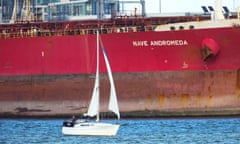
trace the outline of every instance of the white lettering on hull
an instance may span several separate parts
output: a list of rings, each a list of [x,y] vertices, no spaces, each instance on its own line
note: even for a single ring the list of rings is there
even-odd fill
[[[133,41],[132,43],[134,47],[139,47],[154,46],[158,47],[167,46],[183,46],[188,45],[188,41],[186,40],[155,40],[149,41],[143,40],[145,41]]]
[[[133,46],[148,46],[148,41],[133,41]]]

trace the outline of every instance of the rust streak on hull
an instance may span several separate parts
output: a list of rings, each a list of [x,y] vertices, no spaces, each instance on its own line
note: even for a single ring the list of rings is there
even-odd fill
[[[151,115],[166,115],[166,113],[171,116],[178,115],[192,115],[235,114],[240,114],[240,86],[239,84],[240,74],[239,70],[210,70],[208,71],[173,71],[155,72],[133,73],[115,73],[114,76],[119,102],[120,109],[122,113],[127,112],[143,112],[140,116],[149,115],[148,111],[156,111]],[[94,78],[93,75],[59,75],[37,76],[22,76],[0,77],[0,103],[1,107],[0,111],[0,115],[10,114],[15,115],[38,115],[36,116],[47,115],[52,116],[57,115],[78,114],[86,112],[91,95],[94,82]],[[105,74],[102,74],[101,83],[101,102],[104,103],[108,102],[109,83]],[[103,106],[102,111],[106,111],[107,108]]]

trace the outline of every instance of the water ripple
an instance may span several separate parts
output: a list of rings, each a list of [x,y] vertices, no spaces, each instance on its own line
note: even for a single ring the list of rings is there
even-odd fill
[[[116,137],[98,137],[76,136],[63,136],[61,132],[61,126],[63,120],[55,119],[57,120],[28,120],[0,119],[0,143],[6,144],[10,144],[15,143],[22,144],[31,143],[36,144],[40,143],[49,144],[64,144],[68,143],[72,144],[79,143],[88,143],[93,144],[97,143],[102,144],[109,144],[107,143],[116,144],[142,144],[149,144],[156,143],[163,144],[167,143],[182,144],[189,143],[193,144],[212,143],[222,143],[235,144],[239,143],[240,139],[240,118],[219,118],[215,119],[210,119],[127,119],[119,121],[122,124]]]

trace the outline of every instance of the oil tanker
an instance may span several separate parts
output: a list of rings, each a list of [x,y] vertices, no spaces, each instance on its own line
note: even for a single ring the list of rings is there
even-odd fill
[[[224,13],[219,0],[217,0],[213,12],[204,7],[205,12],[200,14],[187,13],[183,15],[161,16],[146,16],[144,11],[139,14],[135,12],[130,15],[121,14],[114,12],[110,17],[102,16],[101,12],[97,13],[98,18],[90,16],[77,20],[73,19],[48,21],[33,19],[27,19],[29,12],[25,15],[25,20],[17,20],[17,14],[12,14],[13,22],[0,24],[0,113],[1,117],[14,116],[59,116],[85,113],[91,99],[96,63],[96,30],[100,31],[100,36],[108,55],[116,87],[121,115],[130,117],[135,116],[205,116],[228,115],[240,115],[240,109],[240,18],[239,11],[235,13],[228,12]],[[101,104],[105,105],[109,96],[109,84],[104,63],[100,62],[101,84]],[[105,0],[97,1],[99,9],[103,9]],[[118,10],[119,1],[109,4]],[[89,4],[88,0],[79,2]],[[107,107],[103,107],[101,111],[106,111]],[[48,6],[58,7],[52,3]],[[103,57],[101,56],[99,61],[103,61]],[[143,5],[146,1],[140,1]]]

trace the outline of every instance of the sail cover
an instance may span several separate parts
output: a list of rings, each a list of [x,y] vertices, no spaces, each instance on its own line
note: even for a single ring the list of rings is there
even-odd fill
[[[114,83],[112,74],[109,61],[108,60],[107,54],[102,42],[100,38],[100,40],[101,46],[103,54],[107,69],[108,75],[110,82],[110,96],[108,109],[113,112],[117,115],[118,119],[120,119],[119,107],[118,106],[117,97]]]

